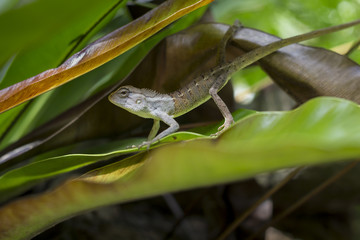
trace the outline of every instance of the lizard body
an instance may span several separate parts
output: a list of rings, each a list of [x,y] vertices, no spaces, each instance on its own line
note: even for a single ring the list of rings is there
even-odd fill
[[[176,116],[174,117],[180,116],[188,112],[197,107],[211,98],[209,94],[209,90],[215,81],[215,77],[205,77],[205,75],[202,77],[198,77],[183,87],[173,92],[169,93],[169,96],[171,96],[175,104],[174,112],[170,112],[170,114]]]
[[[166,136],[178,130],[179,124],[173,119],[190,111],[205,102],[212,97],[225,119],[224,123],[214,135],[217,136],[230,127],[234,121],[230,112],[225,104],[217,94],[226,84],[229,80],[232,74],[266,56],[285,46],[346,28],[360,23],[360,20],[355,21],[340,25],[313,31],[303,34],[274,42],[262,47],[257,48],[237,58],[230,63],[225,63],[225,49],[228,41],[239,27],[235,24],[226,32],[221,42],[217,57],[217,62],[218,66],[199,76],[189,83],[180,89],[168,94],[163,94],[147,89],[141,89],[130,86],[125,86],[121,87],[109,96],[109,100],[116,105],[127,110],[132,113],[144,118],[150,118],[154,119],[154,124],[147,141],[146,141],[138,147],[146,145],[148,146]],[[160,125],[160,120],[170,126],[168,128],[156,136]]]

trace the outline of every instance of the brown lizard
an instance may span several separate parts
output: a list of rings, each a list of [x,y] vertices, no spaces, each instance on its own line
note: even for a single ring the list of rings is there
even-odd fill
[[[224,87],[229,80],[232,74],[285,46],[303,41],[329,33],[337,31],[359,24],[360,19],[352,22],[313,31],[274,42],[262,47],[257,48],[237,58],[233,61],[229,63],[225,63],[225,49],[228,41],[235,33],[240,26],[236,23],[227,30],[221,42],[217,55],[217,61],[218,65],[214,68],[196,78],[182,88],[173,92],[167,94],[159,93],[150,89],[138,88],[131,86],[123,86],[114,92],[109,96],[109,100],[114,104],[132,113],[144,118],[150,118],[154,119],[154,123],[147,140],[137,147],[147,146],[148,147],[162,138],[178,130],[179,124],[173,119],[186,113],[212,98],[221,112],[225,120],[224,123],[213,136],[218,136],[231,126],[234,122],[232,115],[226,105],[217,93]],[[170,126],[165,130],[157,135],[160,125],[160,120]]]

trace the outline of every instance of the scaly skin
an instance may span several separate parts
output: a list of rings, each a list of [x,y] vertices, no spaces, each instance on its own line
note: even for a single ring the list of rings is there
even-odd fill
[[[109,96],[109,100],[116,105],[127,110],[132,113],[144,118],[150,118],[154,119],[154,124],[147,140],[138,147],[146,146],[148,147],[162,138],[178,130],[179,124],[173,119],[190,111],[210,99],[212,97],[219,108],[225,119],[225,122],[214,135],[217,136],[230,127],[233,122],[233,119],[228,109],[217,93],[221,88],[225,86],[232,74],[285,46],[320,36],[329,33],[337,31],[359,24],[360,20],[355,21],[340,25],[314,31],[293,37],[277,41],[262,47],[253,50],[237,58],[232,63],[225,63],[225,50],[226,44],[238,27],[236,24],[228,30],[223,39],[217,56],[218,62],[218,66],[198,77],[182,88],[169,94],[163,94],[147,89],[141,89],[130,86],[121,87]],[[160,119],[170,127],[156,136],[159,126]]]

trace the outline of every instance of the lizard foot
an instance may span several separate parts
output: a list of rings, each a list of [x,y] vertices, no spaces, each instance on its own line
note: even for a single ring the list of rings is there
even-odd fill
[[[139,148],[137,149],[140,150],[140,148],[144,147],[142,146],[147,146],[147,150],[149,150],[150,146],[152,143],[152,141],[144,141],[143,143],[135,147]]]
[[[139,151],[141,147],[146,146],[147,146],[146,150],[149,150],[150,146],[153,144],[158,142],[160,140],[152,139],[153,140],[145,141],[141,144],[137,146],[134,146],[138,148]]]
[[[234,122],[234,120],[233,119],[229,120],[225,119],[225,121],[223,125],[222,125],[218,128],[218,132],[215,133],[210,135],[210,137],[216,137],[220,135],[231,126]]]
[[[147,151],[152,143],[151,141],[144,141],[142,144],[138,145],[131,145],[126,147],[126,149],[138,148],[137,149],[139,150],[141,147],[146,146],[147,146]]]

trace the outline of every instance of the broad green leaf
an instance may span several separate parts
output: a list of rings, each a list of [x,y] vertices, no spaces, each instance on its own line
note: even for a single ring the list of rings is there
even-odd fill
[[[29,238],[41,231],[63,220],[87,210],[106,205],[143,198],[165,193],[229,182],[253,176],[258,173],[284,168],[358,158],[360,154],[360,110],[359,106],[349,101],[335,98],[323,97],[309,101],[297,109],[289,112],[270,112],[256,113],[242,119],[216,140],[211,139],[191,140],[164,146],[151,151],[142,153],[118,162],[93,171],[79,178],[67,182],[52,191],[40,195],[22,199],[8,204],[0,209],[0,239],[18,239]]]
[[[13,7],[19,0],[4,0],[0,2],[0,14],[6,11],[7,11]]]
[[[125,141],[106,143],[105,146],[92,147],[91,153],[71,154],[62,155],[43,159],[12,170],[0,176],[0,203],[12,197],[17,194],[21,193],[40,182],[63,173],[69,172],[94,163],[127,154],[133,153],[139,150],[136,148],[128,148],[129,146],[138,145],[146,139],[130,139]],[[205,137],[204,135],[188,132],[177,132],[179,133],[172,134],[165,138],[161,142],[162,144],[172,142],[174,142]],[[60,153],[57,150],[56,153]]]
[[[117,30],[94,42],[79,52],[75,54],[60,66],[55,69],[50,69],[33,77],[11,86],[0,91],[0,111],[2,112],[30,99],[65,83],[101,65],[128,50],[160,30],[173,21],[194,10],[211,2],[213,0],[171,0],[165,2],[158,7],[149,12],[125,26]]]
[[[22,104],[6,112],[1,114],[0,119],[0,135],[4,134],[7,130],[11,130],[9,129],[12,123],[18,114],[20,113],[24,106],[24,104]],[[0,142],[1,143],[3,141],[0,141]],[[0,139],[2,140],[4,139]]]
[[[44,157],[38,156],[36,161],[27,165],[11,170],[0,176],[0,202],[8,199],[19,193],[23,192],[37,183],[60,174],[72,171],[96,162],[103,161],[108,159],[126,154],[137,152],[139,150],[135,148],[126,148],[133,145],[138,145],[146,139],[140,138],[136,139],[130,139],[119,141],[96,144],[91,142],[87,144],[78,144],[78,146],[66,147],[66,152],[71,151],[71,147],[79,150],[82,153],[61,155],[59,150],[52,153],[46,153]],[[153,147],[158,147],[164,144],[192,139],[205,138],[216,131],[220,124],[220,123],[190,130],[194,132],[178,132],[170,135],[159,142],[161,143]],[[255,113],[255,111],[247,110],[238,110],[233,115],[236,121]],[[91,147],[86,153],[80,145],[91,145]]]

